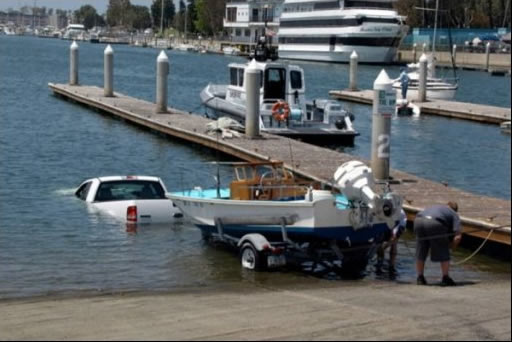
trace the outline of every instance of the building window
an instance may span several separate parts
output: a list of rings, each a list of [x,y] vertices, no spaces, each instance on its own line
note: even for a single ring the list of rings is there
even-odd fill
[[[253,9],[252,12],[252,20],[250,21],[254,22],[258,22],[259,20],[259,10],[257,9]]]
[[[237,20],[237,8],[235,7],[229,7],[231,8],[227,8],[227,21],[230,22],[236,22]]]
[[[245,29],[245,35],[246,37],[250,37],[251,36],[251,32],[250,29]]]

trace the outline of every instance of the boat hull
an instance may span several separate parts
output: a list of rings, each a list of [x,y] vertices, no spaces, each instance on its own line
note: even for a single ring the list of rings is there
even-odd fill
[[[341,63],[349,63],[351,54],[355,51],[358,55],[358,60],[360,63],[371,64],[389,64],[394,61],[397,51],[397,47],[383,47],[347,46],[337,47],[335,51],[330,51],[328,46],[321,50],[318,46],[307,47],[307,46],[280,45],[278,52],[281,59],[302,60]]]
[[[453,100],[456,94],[457,88],[453,88],[437,89],[427,89],[426,95],[427,99],[446,100]],[[409,87],[407,93],[407,100],[417,100],[419,96],[419,92],[417,88],[413,86],[413,88]],[[396,88],[397,94],[397,98],[401,98],[401,90]]]
[[[348,247],[356,245],[367,245],[373,243],[379,243],[385,241],[389,235],[389,230],[386,224],[382,223],[366,228],[355,230],[351,226],[343,227],[316,228],[304,227],[288,227],[286,230],[288,238],[296,242],[318,242],[335,241],[340,245]],[[281,226],[235,225],[225,225],[223,228],[225,234],[241,239],[244,235],[256,233],[264,236],[271,242],[282,241],[282,237]],[[203,234],[203,236],[207,237],[218,232],[217,227],[215,226],[196,224]]]
[[[335,241],[342,245],[350,246],[376,243],[384,241],[389,235],[389,226],[384,222],[374,222],[363,228],[355,229],[351,221],[354,215],[353,210],[336,203],[333,196],[326,195],[322,198],[309,201],[304,200],[290,201],[251,201],[220,199],[185,197],[184,194],[174,193],[169,196],[175,205],[201,229],[203,234],[207,236],[218,232],[218,222],[222,224],[223,233],[238,238],[251,233],[261,234],[271,241],[282,241],[282,227],[280,223],[283,218],[287,221],[286,232],[291,240],[299,242],[326,241]]]

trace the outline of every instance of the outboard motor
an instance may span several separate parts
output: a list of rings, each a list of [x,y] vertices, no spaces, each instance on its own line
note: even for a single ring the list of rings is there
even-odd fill
[[[334,179],[341,189],[342,193],[346,196],[348,200],[355,204],[355,208],[354,212],[351,216],[351,222],[356,229],[368,226],[372,223],[374,218],[385,221],[391,230],[399,219],[402,203],[401,198],[397,193],[387,192],[383,194],[376,194],[372,188],[375,186],[372,170],[363,163],[359,161],[350,161],[340,166],[334,174]]]
[[[339,119],[335,121],[335,125],[337,129],[341,130],[345,129],[349,130],[353,130],[352,122],[353,122],[355,118],[353,114],[352,113],[348,113],[342,118],[344,119]]]

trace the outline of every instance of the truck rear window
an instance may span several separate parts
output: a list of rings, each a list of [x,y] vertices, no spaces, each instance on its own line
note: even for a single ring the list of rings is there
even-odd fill
[[[95,202],[117,201],[126,200],[149,199],[166,199],[165,194],[160,182],[133,180],[127,181],[114,181],[101,183],[95,198]]]

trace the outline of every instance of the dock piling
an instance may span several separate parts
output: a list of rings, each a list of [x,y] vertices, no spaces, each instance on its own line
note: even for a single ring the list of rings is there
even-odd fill
[[[372,153],[371,166],[375,179],[380,180],[388,180],[390,173],[390,154],[391,132],[391,122],[392,116],[395,110],[396,102],[396,91],[392,88],[393,82],[384,69],[383,69],[377,78],[374,83],[373,111],[372,120]]]
[[[350,60],[350,71],[349,78],[350,76],[349,86],[349,90],[352,91],[357,91],[357,78],[358,60],[358,56],[355,50],[351,53]]]
[[[246,107],[247,111],[246,116],[245,131],[246,137],[253,138],[260,136],[259,126],[260,118],[260,71],[257,67],[256,62],[254,58],[246,69],[244,77],[245,79],[246,101]]]
[[[114,52],[111,46],[112,45],[108,45],[104,51],[104,97],[114,97],[113,84],[113,70],[114,56]]]
[[[414,43],[413,46],[413,63],[416,63],[417,59],[417,43]]]
[[[454,43],[452,50],[452,55],[453,63],[456,65],[457,48],[457,47],[456,43],[455,45]]]
[[[421,55],[419,63],[420,63],[419,74],[418,95],[418,102],[425,102],[427,98],[426,95],[426,85],[427,77],[428,59],[425,54]]]
[[[169,72],[169,62],[167,54],[162,50],[160,54],[157,59],[157,69],[156,92],[156,113],[167,113],[167,103],[168,81],[167,83]]]
[[[424,55],[427,51],[427,44],[425,43],[424,42],[422,48],[422,52]]]
[[[490,60],[490,43],[489,41],[486,45],[485,52],[485,71],[487,71],[489,70]]]
[[[73,42],[70,47],[70,69],[69,84],[72,85],[79,85],[79,75],[78,71],[79,65],[79,47],[75,40]]]

